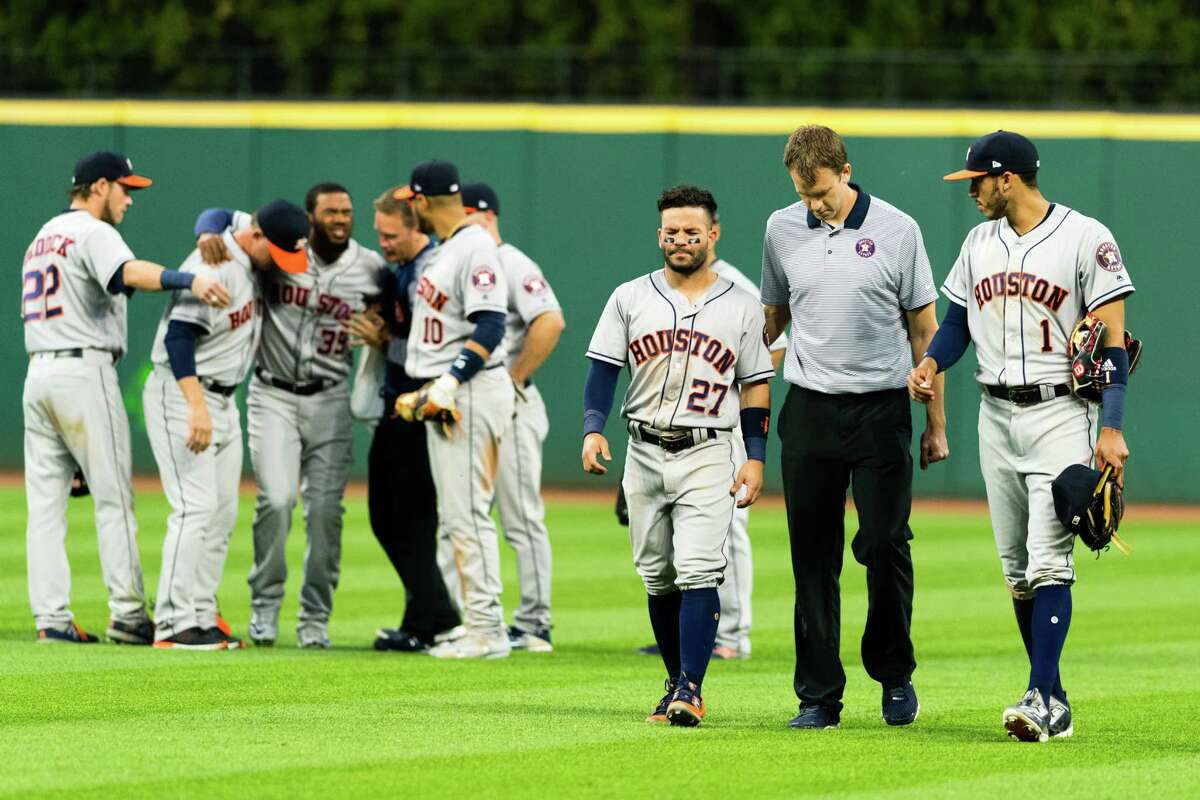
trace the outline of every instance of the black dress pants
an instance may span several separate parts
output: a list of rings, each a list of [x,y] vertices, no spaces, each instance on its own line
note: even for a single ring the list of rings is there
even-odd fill
[[[368,508],[372,529],[406,589],[406,605],[401,628],[429,643],[435,635],[458,625],[460,621],[437,563],[437,495],[431,474],[426,445],[426,425],[394,418],[381,420],[374,433],[368,461]]]
[[[911,506],[912,461],[909,449],[912,435],[909,399],[904,389],[858,394],[829,395],[791,386],[779,419],[783,480],[796,591],[794,618],[796,658],[794,689],[802,703],[818,704],[840,711],[846,677],[839,656],[840,634],[840,575],[843,558],[846,489],[851,485],[860,525],[851,545],[855,559],[866,567],[868,606],[866,625],[861,644],[862,659],[868,675],[885,685],[906,680],[916,667],[910,633],[913,590],[913,574],[909,543],[913,535],[908,525]]]

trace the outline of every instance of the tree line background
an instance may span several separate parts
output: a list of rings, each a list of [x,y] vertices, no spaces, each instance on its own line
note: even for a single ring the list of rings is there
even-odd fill
[[[366,99],[716,102],[922,105],[969,102],[1003,106],[1190,108],[1200,106],[1200,0],[1076,0],[1039,4],[1029,0],[854,0],[838,3],[827,0],[404,0],[164,0],[160,2],[7,0],[0,8],[0,91],[10,96],[245,97]]]

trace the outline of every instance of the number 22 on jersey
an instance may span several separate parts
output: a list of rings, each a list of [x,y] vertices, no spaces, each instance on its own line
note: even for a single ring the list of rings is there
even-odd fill
[[[23,324],[61,316],[63,312],[61,305],[52,305],[52,298],[61,288],[60,272],[57,265],[51,264],[41,270],[29,270],[23,275],[22,316]]]

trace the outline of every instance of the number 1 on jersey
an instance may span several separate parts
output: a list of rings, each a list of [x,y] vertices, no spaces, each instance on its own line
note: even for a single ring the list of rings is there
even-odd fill
[[[1052,352],[1050,320],[1044,319],[1039,322],[1042,330],[1042,343],[1041,352]]]

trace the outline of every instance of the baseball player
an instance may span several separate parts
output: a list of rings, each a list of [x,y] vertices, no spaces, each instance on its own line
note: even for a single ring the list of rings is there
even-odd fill
[[[261,330],[262,302],[255,270],[266,271],[276,264],[285,271],[302,272],[308,268],[305,248],[310,223],[302,209],[280,199],[258,209],[250,226],[221,235],[230,259],[216,266],[205,265],[199,250],[194,250],[180,269],[187,274],[215,274],[232,295],[231,309],[218,312],[181,293],[164,309],[152,350],[153,369],[144,386],[143,401],[147,430],[167,498],[171,505],[157,595],[155,648],[163,649],[210,650],[241,648],[242,641],[218,627],[216,594],[223,572],[229,539],[237,517],[239,484],[242,471],[242,438],[240,416],[233,394],[249,372]]]
[[[923,403],[934,398],[933,376],[953,365],[973,341],[978,364],[975,376],[980,385],[979,451],[993,529],[1004,575],[1031,666],[1027,690],[1020,701],[1004,710],[1003,724],[1010,735],[1025,742],[1072,735],[1071,711],[1059,672],[1059,659],[1069,628],[1072,610],[1073,536],[1056,518],[1051,483],[1068,465],[1095,462],[1100,469],[1110,465],[1121,480],[1129,452],[1121,432],[1129,361],[1124,340],[1124,298],[1135,290],[1113,235],[1103,224],[1065,206],[1047,201],[1038,187],[1039,156],[1033,143],[1017,133],[998,131],[978,139],[968,151],[964,169],[945,176],[945,180],[970,180],[969,194],[987,220],[970,231],[941,290],[951,302],[942,326],[908,381],[910,396]],[[1078,320],[1090,313],[1108,326],[1103,352],[1109,382],[1102,392],[1099,436],[1093,409],[1072,391],[1068,339]]]
[[[516,555],[521,599],[508,632],[513,648],[537,652],[552,652],[550,602],[551,578],[551,550],[541,492],[542,450],[549,424],[542,396],[531,377],[556,347],[565,325],[562,310],[540,267],[521,250],[501,238],[499,226],[500,205],[495,191],[485,183],[466,183],[462,188],[463,202],[469,217],[483,226],[496,242],[509,289],[504,347],[507,352],[505,365],[518,391],[512,427],[502,439],[496,485],[496,503],[506,539]]]
[[[753,584],[753,566],[751,546],[748,530],[750,508],[735,508],[726,548],[727,567],[725,571],[725,579],[719,587],[720,617],[713,654],[717,659],[748,659],[751,654],[750,634],[752,622],[751,600]],[[709,253],[710,269],[719,276],[727,279],[755,296],[759,296],[759,288],[735,266],[717,256],[716,245],[721,235],[720,215],[715,215],[714,222],[715,239]],[[769,348],[773,369],[777,371],[786,353],[786,334],[782,334]],[[735,431],[733,441],[739,465],[747,459],[739,432]],[[644,655],[659,655],[657,644],[652,644],[637,650]]]
[[[248,400],[249,444],[258,490],[254,529],[254,563],[249,576],[252,609],[249,636],[256,645],[274,645],[286,577],[285,545],[298,492],[303,495],[307,540],[296,640],[301,648],[329,648],[328,623],[339,575],[344,490],[352,458],[352,424],[347,377],[353,364],[349,333],[341,324],[379,294],[385,270],[383,258],[352,240],[353,207],[348,191],[339,184],[321,182],[307,191],[306,208],[312,222],[306,271],[295,273],[273,270],[263,274],[264,318]],[[249,215],[210,209],[197,221],[197,234],[208,234],[199,244],[207,262],[223,258],[220,233],[232,221],[235,231],[249,224]]]
[[[372,530],[400,578],[405,590],[405,608],[400,627],[378,629],[373,645],[377,651],[424,652],[442,639],[461,633],[459,613],[451,599],[437,561],[437,497],[428,457],[426,426],[412,424],[394,415],[394,401],[399,395],[419,389],[422,383],[404,372],[417,280],[437,251],[437,245],[422,229],[409,201],[394,199],[395,186],[374,200],[374,226],[383,255],[394,264],[384,288],[381,315],[356,315],[347,323],[353,334],[367,342],[378,337],[386,354],[382,416],[375,429],[368,458],[368,506]],[[369,322],[378,316],[379,331]]]
[[[463,207],[458,169],[450,162],[433,160],[414,166],[409,184],[396,191],[396,199],[409,200],[425,228],[433,231],[442,243],[419,277],[404,372],[425,384],[422,389],[399,396],[395,410],[403,418],[426,422],[428,454],[436,491],[441,535],[450,539],[462,584],[464,636],[436,644],[428,653],[437,658],[503,658],[511,653],[502,607],[497,536],[490,512],[496,484],[501,438],[513,418],[515,388],[504,366],[506,353],[503,342],[509,288],[495,242],[487,231],[469,221]]]
[[[129,427],[114,365],[127,348],[127,298],[135,291],[187,290],[204,304],[224,308],[230,296],[215,275],[184,274],[135,257],[117,231],[133,201],[131,192],[151,186],[151,180],[134,173],[130,159],[113,152],[96,152],[81,158],[75,166],[69,207],[44,224],[27,249],[23,260],[21,309],[26,350],[30,357],[23,396],[25,473],[28,516],[26,532],[29,594],[39,642],[91,643],[98,640],[75,623],[70,607],[70,570],[65,549],[67,500],[77,465],[93,497],[102,571],[109,596],[110,618],[106,634],[113,642],[149,645],[154,641],[154,625],[147,616],[133,505]]]
[[[706,716],[701,687],[714,644],[719,618],[718,590],[726,567],[725,547],[735,507],[752,505],[761,491],[770,403],[768,379],[774,374],[764,336],[765,320],[757,298],[711,271],[708,254],[716,239],[713,226],[716,204],[709,192],[687,184],[663,192],[658,202],[662,222],[658,233],[664,268],[623,284],[611,295],[588,347],[591,364],[585,388],[583,467],[589,473],[605,474],[601,459],[612,460],[603,432],[621,367],[628,365],[632,377],[621,409],[630,435],[623,485],[628,502],[634,562],[647,590],[650,621],[667,672],[666,693],[647,720],[694,727]],[[739,468],[733,437],[739,418],[748,458]]]

